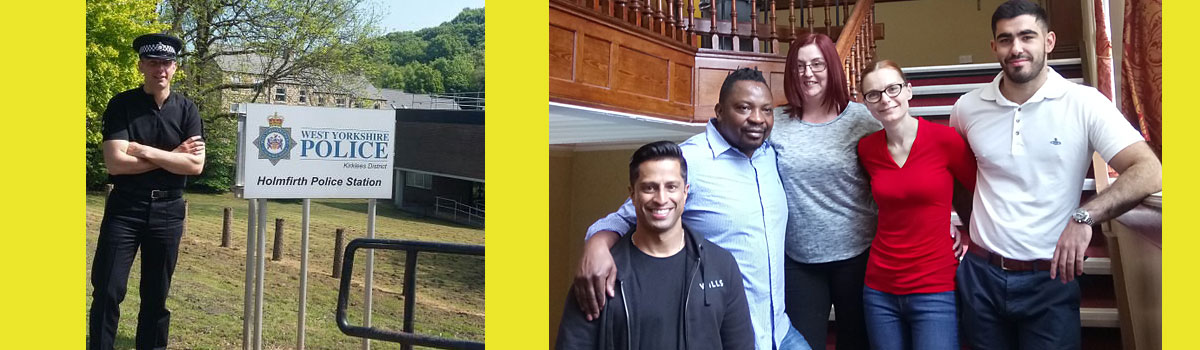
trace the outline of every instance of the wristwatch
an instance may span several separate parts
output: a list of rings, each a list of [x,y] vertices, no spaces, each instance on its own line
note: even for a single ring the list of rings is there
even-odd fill
[[[1089,212],[1082,208],[1077,208],[1071,216],[1071,219],[1076,222],[1090,226],[1094,225],[1094,221],[1091,217]]]

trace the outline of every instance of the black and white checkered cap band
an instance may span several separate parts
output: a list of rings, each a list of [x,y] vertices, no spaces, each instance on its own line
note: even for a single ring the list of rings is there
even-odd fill
[[[156,53],[175,55],[176,53],[174,47],[159,42],[154,44],[142,46],[139,50],[139,54]]]

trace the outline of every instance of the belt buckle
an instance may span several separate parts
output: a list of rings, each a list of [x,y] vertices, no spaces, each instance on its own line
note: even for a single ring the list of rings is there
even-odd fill
[[[1000,266],[1003,271],[1011,271],[1013,270],[1006,266],[1005,262],[1007,259],[1001,256],[1000,259]]]
[[[162,198],[166,196],[166,191],[155,190],[151,190],[150,194],[150,198],[153,199],[158,199]]]

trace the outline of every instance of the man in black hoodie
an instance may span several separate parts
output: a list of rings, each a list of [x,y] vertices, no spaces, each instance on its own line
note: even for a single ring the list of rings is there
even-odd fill
[[[568,296],[557,339],[556,349],[754,349],[754,338],[740,271],[731,254],[700,236],[691,235],[680,219],[687,197],[687,166],[679,146],[666,140],[641,146],[634,154],[630,163],[630,196],[637,215],[636,232],[625,235],[612,247],[611,252],[617,268],[616,295],[606,303],[599,319],[588,321],[577,304],[574,294]]]

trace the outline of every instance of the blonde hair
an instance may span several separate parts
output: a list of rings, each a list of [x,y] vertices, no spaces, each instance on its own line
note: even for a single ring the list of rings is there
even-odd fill
[[[881,60],[876,60],[866,66],[859,76],[859,86],[862,86],[863,79],[869,74],[882,69],[892,69],[899,73],[904,82],[908,82],[907,78],[899,65],[894,61],[886,59],[879,59]]]

